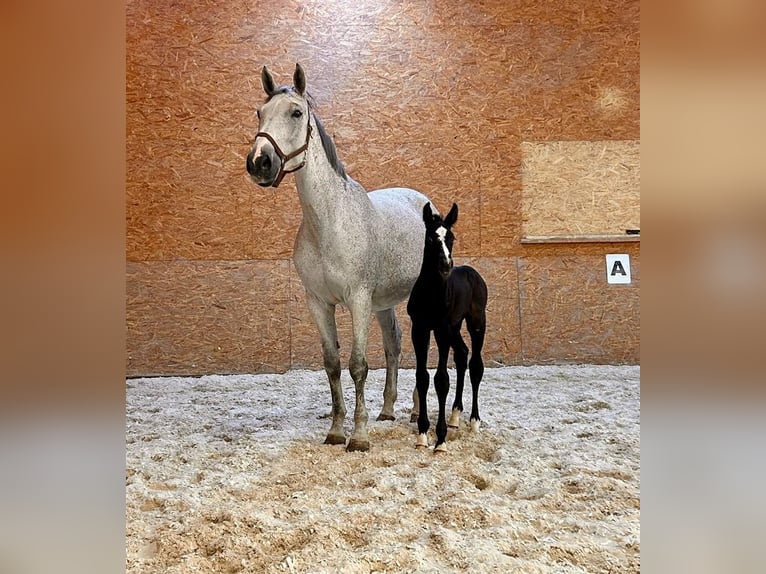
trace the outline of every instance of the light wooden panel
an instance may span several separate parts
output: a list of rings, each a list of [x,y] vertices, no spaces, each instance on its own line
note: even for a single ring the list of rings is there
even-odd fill
[[[580,141],[522,142],[522,216],[524,236],[538,236],[580,234],[625,234],[626,229],[640,229],[640,146],[637,140],[625,141]]]

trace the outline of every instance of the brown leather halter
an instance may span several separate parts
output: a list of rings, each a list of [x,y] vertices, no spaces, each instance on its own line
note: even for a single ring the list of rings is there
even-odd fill
[[[276,153],[279,157],[281,162],[279,173],[271,186],[277,188],[286,174],[300,170],[306,163],[306,157],[304,156],[303,161],[295,168],[288,170],[284,169],[286,163],[301,153],[307,151],[312,131],[311,122],[311,112],[308,113],[307,132],[305,143],[300,147],[289,154],[285,154],[278,145],[271,135],[265,132],[258,132],[254,138],[262,137],[266,138],[273,146]]]

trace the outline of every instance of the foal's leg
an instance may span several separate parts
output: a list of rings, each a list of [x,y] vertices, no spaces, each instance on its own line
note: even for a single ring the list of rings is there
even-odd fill
[[[479,386],[483,376],[484,370],[484,365],[481,353],[485,337],[486,323],[485,314],[483,310],[474,320],[468,319],[467,324],[472,344],[471,358],[469,362],[469,371],[472,388],[472,408],[470,418],[470,423],[472,431],[478,431],[480,428],[480,420],[478,404],[478,398]]]
[[[464,409],[462,401],[465,375],[468,363],[468,348],[461,335],[462,320],[452,331],[451,336],[451,345],[453,349],[453,354],[457,375],[455,397],[453,402],[451,415],[448,423],[448,427],[458,429],[460,416]]]
[[[325,440],[325,444],[345,444],[345,436],[343,427],[346,411],[340,380],[341,372],[335,316],[335,306],[327,303],[307,292],[307,302],[315,323],[320,333],[323,353],[324,367],[327,374],[330,386],[332,401],[332,425]]]
[[[412,342],[416,357],[416,388],[418,403],[417,419],[418,429],[418,438],[416,443],[416,447],[428,447],[427,433],[429,429],[430,425],[427,412],[427,402],[426,397],[429,385],[429,375],[427,367],[427,363],[430,340],[430,329],[413,320],[411,332]]]
[[[445,444],[447,432],[446,413],[446,400],[449,389],[449,375],[447,369],[447,364],[450,346],[450,335],[447,328],[434,330],[434,333],[439,353],[438,365],[434,378],[434,386],[437,394],[439,406],[439,412],[436,430],[437,440],[435,446],[435,451],[442,451],[446,450]]]
[[[350,374],[355,384],[356,400],[354,415],[354,429],[347,446],[347,451],[369,451],[369,440],[367,428],[368,414],[365,403],[364,389],[368,372],[368,365],[366,359],[366,353],[370,326],[371,300],[368,294],[361,292],[349,305],[352,319],[353,339],[349,367]]]
[[[397,396],[398,369],[401,350],[401,332],[396,319],[395,310],[392,308],[375,313],[381,329],[386,360],[386,377],[383,406],[377,420],[395,420],[394,407]]]

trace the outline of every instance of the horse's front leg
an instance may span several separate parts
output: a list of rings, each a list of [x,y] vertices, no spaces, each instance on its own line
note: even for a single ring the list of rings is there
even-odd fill
[[[356,395],[356,400],[354,416],[354,429],[347,446],[347,451],[369,451],[369,440],[367,428],[368,414],[365,403],[364,389],[368,372],[368,365],[366,359],[366,354],[370,324],[370,318],[372,306],[370,296],[361,292],[349,306],[352,319],[353,340],[349,365],[349,370],[355,385]]]
[[[439,353],[438,364],[434,379],[434,386],[438,397],[439,409],[438,419],[436,429],[437,440],[435,446],[435,452],[447,450],[445,443],[447,434],[446,409],[446,401],[449,390],[449,375],[447,369],[447,364],[450,347],[450,334],[448,328],[439,328],[434,330],[434,337],[436,341]]]
[[[430,426],[427,411],[427,393],[429,385],[429,374],[427,368],[427,362],[430,339],[430,329],[413,319],[411,331],[412,342],[416,357],[416,388],[413,397],[414,402],[413,413],[416,417],[418,428],[418,436],[415,447],[423,448],[428,447],[427,433]]]
[[[325,444],[345,444],[346,439],[343,427],[346,413],[346,409],[343,397],[340,378],[341,368],[335,318],[335,306],[327,303],[307,292],[308,306],[321,336],[324,363],[324,367],[329,381],[332,401],[332,425],[325,440]]]

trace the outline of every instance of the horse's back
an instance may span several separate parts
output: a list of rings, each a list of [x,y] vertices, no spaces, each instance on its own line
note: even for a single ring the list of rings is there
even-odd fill
[[[430,201],[425,195],[413,189],[400,187],[388,188],[380,189],[367,193],[370,199],[375,207],[384,217],[391,218],[403,217],[411,221],[415,217],[422,225],[422,218],[423,206]]]

